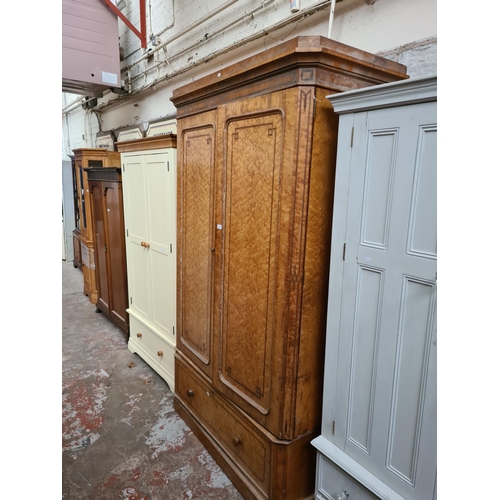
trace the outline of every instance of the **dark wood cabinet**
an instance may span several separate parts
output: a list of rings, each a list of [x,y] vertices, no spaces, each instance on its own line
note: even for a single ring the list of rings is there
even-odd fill
[[[89,189],[86,168],[95,168],[120,167],[120,155],[116,152],[103,149],[93,148],[73,149],[77,188],[78,202],[78,218],[77,231],[80,241],[81,268],[83,272],[83,291],[93,305],[97,302],[97,290],[95,270],[94,235],[89,197]]]
[[[101,168],[85,168],[88,178],[91,212],[94,235],[95,269],[97,292],[97,299],[96,308],[105,314],[127,334],[129,330],[127,278],[123,202],[121,172],[119,168],[110,167],[105,169]]]
[[[175,407],[246,498],[294,500],[311,497],[314,491],[315,451],[310,442],[320,431],[328,282],[338,122],[327,96],[334,93],[406,78],[406,67],[325,38],[299,37],[173,91],[172,99],[178,110],[178,168],[177,331]]]
[[[73,245],[74,257],[73,264],[74,268],[78,268],[80,269],[82,268],[81,245],[80,236],[81,238],[80,231],[76,229],[74,229],[72,235],[73,233]]]
[[[79,174],[74,155],[68,155],[71,161],[72,177],[73,188],[74,224],[75,228],[72,233],[73,237],[73,256],[74,254],[73,264],[74,268],[82,268],[81,244],[80,219],[80,191],[78,179]]]

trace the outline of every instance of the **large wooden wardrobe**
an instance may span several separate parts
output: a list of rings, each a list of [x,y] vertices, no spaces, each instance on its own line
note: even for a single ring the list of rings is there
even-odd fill
[[[91,167],[99,168],[116,167],[120,167],[120,156],[118,152],[95,148],[81,148],[73,150],[78,192],[78,200],[80,219],[80,232],[78,236],[80,240],[81,264],[84,282],[83,291],[92,304],[96,304],[98,299],[95,266],[94,241],[94,234],[89,196],[88,176],[85,169]]]
[[[326,95],[406,78],[406,67],[322,37],[308,36],[296,38],[174,90],[171,100],[178,110],[178,197],[177,334],[175,407],[246,499],[292,500],[313,497],[316,453],[310,442],[320,432],[329,263],[338,122]]]
[[[176,134],[168,134],[118,142],[116,147],[121,154],[128,284],[130,333],[128,343],[128,349],[142,357],[168,384],[174,392],[174,365],[176,310]]]
[[[129,325],[127,309],[128,303],[126,258],[124,228],[123,199],[122,191],[121,168],[89,168],[85,169],[88,179],[90,202],[94,235],[94,245],[97,297],[96,309],[105,314],[120,328],[127,334]]]

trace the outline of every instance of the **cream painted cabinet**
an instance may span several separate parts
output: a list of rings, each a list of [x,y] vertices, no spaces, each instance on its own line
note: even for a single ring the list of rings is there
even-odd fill
[[[349,499],[426,500],[436,499],[436,390],[437,216],[436,175],[437,171],[437,83],[434,77],[387,84],[328,97],[336,113],[340,115],[331,256],[322,422],[322,433],[312,442],[318,451],[316,493],[317,500]]]
[[[174,392],[174,367],[176,304],[176,163],[177,155],[175,134],[121,142],[116,143],[121,156],[129,301],[130,337],[128,343],[129,350],[141,356],[168,384]]]

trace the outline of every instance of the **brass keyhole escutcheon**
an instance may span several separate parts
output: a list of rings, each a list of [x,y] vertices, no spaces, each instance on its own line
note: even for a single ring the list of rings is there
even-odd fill
[[[236,447],[240,445],[242,443],[241,438],[239,435],[237,435],[233,437],[233,443]]]
[[[194,391],[191,389],[190,388],[187,392],[188,397],[190,398],[194,396]]]

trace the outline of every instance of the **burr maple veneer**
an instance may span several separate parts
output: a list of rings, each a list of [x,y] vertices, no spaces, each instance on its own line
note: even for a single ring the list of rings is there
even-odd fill
[[[177,315],[175,407],[246,498],[291,500],[307,498],[314,493],[315,453],[310,441],[319,434],[320,425],[330,246],[338,121],[326,96],[338,92],[406,78],[406,67],[322,37],[307,36],[296,38],[175,90],[171,99],[177,108],[178,148],[177,217]]]

